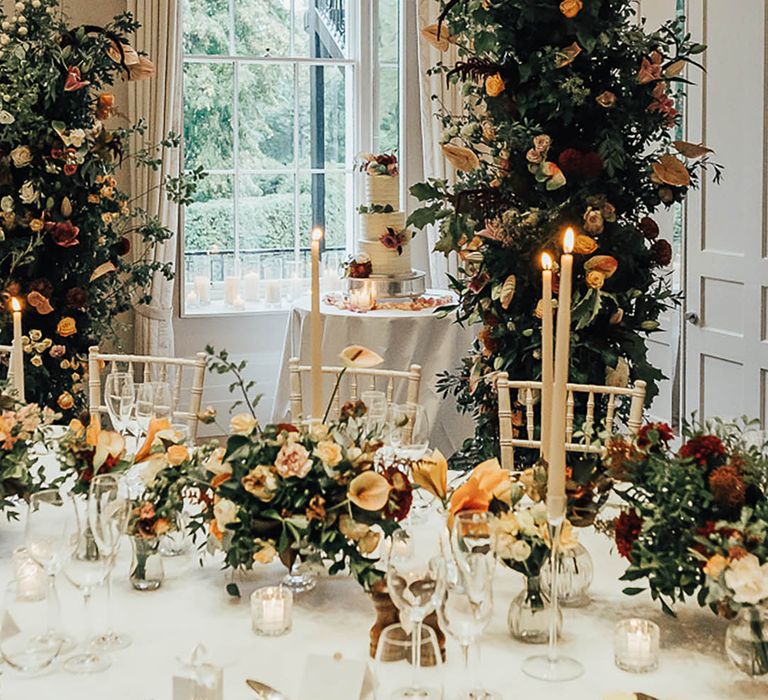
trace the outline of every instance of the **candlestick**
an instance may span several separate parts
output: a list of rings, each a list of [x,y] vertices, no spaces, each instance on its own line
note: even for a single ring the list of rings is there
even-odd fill
[[[13,324],[13,332],[12,349],[10,361],[12,369],[12,386],[15,392],[17,399],[21,402],[25,402],[25,385],[23,352],[22,333],[21,304],[18,298],[12,296],[11,301]]]
[[[542,256],[542,352],[541,359],[542,363],[541,378],[541,455],[544,461],[548,463],[551,429],[551,423],[553,367],[553,322],[552,299],[552,268],[553,262],[551,256],[545,252]]]
[[[194,279],[194,285],[199,305],[206,305],[210,303],[210,279],[206,276],[196,276]]]
[[[315,228],[312,233],[311,258],[311,384],[312,388],[311,409],[311,418],[315,421],[321,421],[323,414],[322,375],[322,323],[320,313],[320,281],[319,277],[320,261],[320,248],[323,235],[323,229]]]
[[[557,324],[552,399],[549,444],[547,498],[548,517],[550,521],[562,520],[565,516],[566,506],[565,483],[566,459],[565,441],[567,389],[570,346],[571,294],[574,235],[573,229],[567,228],[563,244],[564,253],[561,257],[560,266]]]
[[[258,301],[260,293],[260,277],[258,272],[250,271],[244,275],[244,284],[245,300],[253,302]]]
[[[289,589],[282,586],[266,586],[255,590],[251,596],[251,606],[252,628],[255,633],[266,636],[278,636],[290,631],[292,624],[292,593]]]

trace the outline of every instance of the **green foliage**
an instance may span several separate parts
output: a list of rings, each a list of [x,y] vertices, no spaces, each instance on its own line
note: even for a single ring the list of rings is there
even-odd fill
[[[228,351],[223,349],[217,353],[213,346],[207,345],[205,350],[208,355],[208,368],[210,372],[221,375],[232,374],[234,379],[229,385],[228,389],[230,393],[238,391],[242,394],[242,399],[235,401],[230,408],[230,413],[240,406],[244,404],[253,417],[256,418],[255,410],[263,397],[262,394],[250,395],[256,384],[255,380],[246,380],[243,374],[248,362],[243,360],[237,364],[230,360]]]
[[[557,2],[442,0],[441,28],[458,48],[457,64],[438,63],[432,70],[462,92],[465,108],[457,115],[440,108],[441,142],[478,159],[480,166],[458,171],[456,185],[435,181],[415,185],[410,191],[424,206],[409,217],[414,226],[437,224],[440,236],[435,250],[459,254],[460,274],[450,282],[461,299],[455,314],[459,323],[484,324],[471,354],[454,374],[441,377],[439,385],[444,394],[455,396],[460,410],[473,414],[477,430],[454,464],[465,464],[497,452],[497,399],[491,381],[494,372],[505,371],[514,379],[540,378],[541,330],[536,308],[541,295],[540,254],[547,249],[557,261],[564,229],[569,226],[595,240],[596,251],[575,255],[570,380],[575,382],[604,385],[607,371],[621,359],[628,361],[632,378],[648,382],[647,401],[653,400],[662,374],[648,363],[646,338],[658,328],[660,315],[677,300],[668,290],[668,250],[642,222],[660,206],[682,201],[707,166],[721,174],[707,152],[673,141],[672,130],[679,121],[676,86],[686,84],[679,73],[705,48],[691,41],[680,18],[651,33],[636,21],[632,0],[589,0],[573,18],[566,18]],[[585,265],[593,254],[615,258],[616,272],[587,282]],[[512,274],[517,278],[517,294],[506,306],[492,291]],[[661,167],[662,162],[676,170],[674,176]]]

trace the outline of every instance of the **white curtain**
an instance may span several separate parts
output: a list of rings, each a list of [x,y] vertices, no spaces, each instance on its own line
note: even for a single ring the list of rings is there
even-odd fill
[[[408,33],[415,38],[418,76],[418,113],[411,109],[411,116],[406,116],[408,123],[406,134],[418,134],[418,147],[411,149],[420,155],[418,165],[410,159],[409,181],[413,182],[424,181],[430,178],[445,178],[452,182],[455,173],[446,160],[440,147],[442,125],[435,115],[441,103],[451,114],[459,114],[463,108],[463,103],[459,90],[447,87],[444,75],[428,75],[426,71],[441,60],[450,65],[456,61],[456,48],[452,45],[447,52],[440,52],[421,37],[421,29],[436,22],[440,11],[440,3],[436,0],[420,0],[415,4],[407,3],[406,7],[410,14],[407,18]],[[430,226],[414,240],[414,244],[427,251],[429,263],[430,281],[433,287],[443,288],[447,286],[446,273],[457,274],[457,263],[454,253],[447,258],[441,253],[432,252],[439,236],[436,227]],[[431,99],[434,94],[438,100]]]
[[[142,142],[134,142],[134,148],[157,143],[170,131],[181,133],[182,125],[181,4],[181,0],[128,0],[127,8],[142,25],[135,36],[135,49],[146,52],[155,65],[156,75],[151,79],[129,83],[129,115],[132,121],[144,118],[148,127]],[[155,248],[154,259],[159,262],[175,264],[180,221],[178,205],[168,201],[163,191],[157,187],[161,180],[168,175],[179,176],[180,156],[178,150],[167,150],[162,155],[162,166],[156,171],[146,168],[136,168],[131,172],[133,196],[146,194],[139,203],[149,214],[158,216],[162,224],[173,232],[173,237]],[[174,356],[174,343],[172,322],[174,283],[157,273],[151,282],[151,304],[137,306],[135,310],[135,352],[163,356]]]

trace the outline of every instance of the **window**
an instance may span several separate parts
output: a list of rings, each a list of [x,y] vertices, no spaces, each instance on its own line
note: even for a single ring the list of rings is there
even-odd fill
[[[184,213],[183,266],[183,307],[186,315],[280,309],[308,290],[310,230],[317,224],[325,228],[324,276],[328,289],[338,285],[337,267],[353,243],[355,208],[354,155],[361,150],[396,150],[399,136],[399,0],[183,0],[184,104],[185,168],[201,166],[209,173]]]

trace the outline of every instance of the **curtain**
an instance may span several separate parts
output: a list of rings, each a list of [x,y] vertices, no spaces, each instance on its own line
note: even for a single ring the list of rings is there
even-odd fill
[[[410,31],[414,33],[418,42],[419,121],[410,126],[420,135],[421,172],[413,182],[434,178],[453,180],[455,173],[444,157],[440,144],[442,125],[435,115],[441,103],[451,114],[459,114],[464,107],[460,92],[454,87],[448,87],[442,74],[428,75],[427,70],[440,61],[450,65],[456,61],[456,48],[453,44],[447,52],[441,52],[422,39],[420,33],[422,28],[435,23],[440,11],[440,3],[436,0],[418,0],[417,5],[407,4],[416,10],[409,20]],[[455,275],[457,271],[457,259],[453,252],[447,259],[443,253],[432,252],[439,235],[435,226],[425,228],[423,239],[420,235],[415,242],[422,238],[422,245],[428,246],[430,279],[433,286],[443,288],[447,286],[446,272]],[[438,100],[431,99],[434,94]]]
[[[156,75],[151,79],[128,83],[128,106],[130,119],[134,122],[142,118],[147,122],[147,129],[143,137],[137,137],[132,145],[134,149],[157,143],[170,131],[182,133],[181,0],[128,0],[127,8],[142,25],[135,36],[135,48],[146,52],[155,65]],[[163,151],[161,167],[156,171],[146,168],[136,168],[131,173],[131,185],[134,196],[143,195],[138,203],[151,215],[157,216],[162,224],[173,232],[173,237],[154,248],[154,260],[163,263],[175,263],[180,219],[179,206],[167,200],[164,192],[158,186],[167,175],[178,176],[180,168],[180,155],[177,149]],[[142,354],[174,356],[174,343],[172,322],[174,283],[165,279],[160,273],[151,280],[151,304],[137,306],[135,310],[135,351]]]

